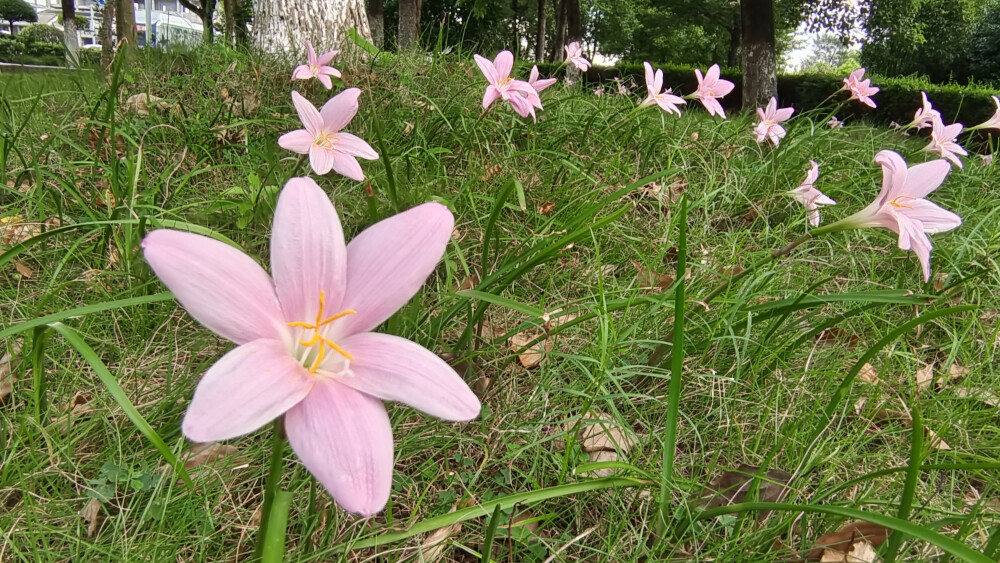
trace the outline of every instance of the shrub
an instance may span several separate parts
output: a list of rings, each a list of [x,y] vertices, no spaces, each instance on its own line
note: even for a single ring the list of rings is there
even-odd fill
[[[33,42],[35,43],[26,44],[24,53],[28,55],[43,57],[55,57],[60,58],[65,56],[65,48],[61,43],[39,42]]]
[[[8,61],[12,58],[23,53],[24,45],[19,41],[8,37],[0,36],[0,61]]]
[[[33,24],[26,27],[17,35],[17,39],[26,44],[39,42],[61,44],[63,41],[63,33],[54,27],[46,24]]]
[[[864,118],[870,122],[886,125],[894,121],[901,124],[910,123],[921,102],[920,92],[924,91],[947,123],[960,122],[970,126],[983,122],[992,115],[996,108],[990,96],[996,92],[985,87],[951,84],[941,85],[914,78],[891,78],[865,75],[882,90],[873,97],[879,108],[873,109],[856,102],[847,103],[836,115],[842,120]],[[814,109],[831,95],[843,87],[843,76],[836,74],[803,73],[778,75],[778,96],[781,106],[795,106],[797,113]],[[588,83],[602,83],[618,78],[627,82],[631,78],[641,90],[641,95],[645,96],[644,71],[642,65],[622,65],[615,67],[591,67],[584,76]],[[696,91],[697,83],[693,67],[666,64],[658,67],[664,71],[664,87],[671,88],[681,96]],[[723,68],[722,77],[735,83],[736,87],[732,93],[721,101],[727,111],[740,110],[740,91],[742,79],[739,69]],[[558,65],[547,63],[539,65],[541,76],[552,76]],[[836,100],[847,99],[847,93],[841,93]]]
[[[17,22],[37,22],[37,14],[31,4],[28,3],[23,0],[0,0],[0,20],[5,20],[11,24],[11,32],[14,33],[13,23]]]

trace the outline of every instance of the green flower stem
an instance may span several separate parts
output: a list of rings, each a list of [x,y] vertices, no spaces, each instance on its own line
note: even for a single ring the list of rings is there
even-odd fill
[[[256,540],[253,560],[258,561],[263,556],[269,528],[272,520],[271,515],[277,490],[283,467],[283,456],[285,441],[283,430],[283,417],[276,420],[274,424],[274,431],[271,443],[270,465],[265,487],[263,504],[261,511],[260,525]]]

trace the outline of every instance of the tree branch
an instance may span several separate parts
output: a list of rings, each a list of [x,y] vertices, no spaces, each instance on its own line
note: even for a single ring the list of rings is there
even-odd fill
[[[204,11],[200,6],[196,5],[190,0],[179,0],[181,5],[195,13],[199,18],[203,18]],[[144,0],[149,1],[151,0]]]

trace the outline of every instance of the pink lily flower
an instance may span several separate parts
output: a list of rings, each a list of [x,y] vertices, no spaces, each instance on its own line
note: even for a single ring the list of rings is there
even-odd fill
[[[923,198],[941,185],[950,170],[949,164],[941,159],[915,165],[908,168],[903,158],[896,152],[884,150],[876,154],[875,161],[883,167],[883,181],[882,188],[874,202],[855,214],[823,229],[836,229],[882,227],[890,230],[898,235],[898,247],[903,250],[913,250],[921,262],[925,283],[930,279],[930,256],[932,245],[928,234],[947,232],[961,225],[962,221],[958,215],[946,210]]]
[[[544,79],[539,79],[539,72],[536,65],[534,64],[530,73],[528,82],[537,93],[539,93],[550,86],[556,83],[558,79],[554,78]]]
[[[957,123],[945,126],[939,116],[933,116],[932,123],[931,141],[925,150],[938,153],[943,157],[949,160],[960,168],[964,167],[962,161],[957,155],[968,155],[967,151],[960,145],[955,140],[963,129],[963,124]]]
[[[645,74],[645,79],[647,88],[648,96],[640,105],[642,107],[648,107],[655,104],[668,113],[676,113],[677,117],[681,116],[681,112],[676,104],[687,104],[684,99],[671,93],[673,91],[669,88],[662,92],[661,91],[663,84],[663,74],[662,69],[657,69],[654,75],[652,67],[649,62],[644,62]]]
[[[579,42],[574,41],[564,47],[567,63],[572,64],[581,71],[586,72],[591,65],[591,64],[587,59],[583,57],[582,50]]]
[[[842,129],[844,125],[844,122],[840,121],[835,115],[827,122],[827,126],[833,129]]]
[[[474,55],[474,59],[488,81],[488,85],[483,97],[483,108],[486,109],[498,98],[508,102],[522,118],[531,115],[534,121],[536,117],[534,109],[542,107],[538,93],[532,85],[526,82],[512,79],[510,73],[513,67],[514,59],[512,52],[504,50],[499,53],[493,62],[477,54]]]
[[[993,115],[986,121],[974,127],[969,128],[969,130],[986,129],[1000,129],[1000,98],[994,95],[995,96],[991,96],[996,106],[996,109]]]
[[[309,155],[310,164],[315,173],[321,175],[328,173],[331,169],[344,176],[359,181],[364,180],[364,174],[356,157],[372,160],[380,158],[369,144],[355,135],[341,131],[355,116],[359,108],[358,101],[361,91],[355,87],[343,91],[332,98],[319,110],[297,92],[292,91],[292,101],[305,128],[284,134],[278,140],[279,146],[296,153]]]
[[[880,88],[870,86],[870,79],[860,80],[865,72],[866,68],[861,68],[850,73],[849,77],[844,80],[845,86],[843,89],[851,92],[851,99],[856,99],[873,108],[877,107],[875,102],[870,97],[880,91]]]
[[[776,98],[772,97],[769,102],[766,109],[757,108],[757,112],[760,122],[755,126],[754,131],[758,143],[763,142],[766,138],[772,142],[775,146],[779,145],[781,139],[786,135],[786,130],[778,123],[788,120],[794,112],[794,108],[786,108],[778,109]]]
[[[726,80],[720,78],[720,68],[718,64],[714,64],[709,69],[703,78],[700,69],[695,69],[695,73],[699,84],[694,96],[698,98],[711,115],[718,115],[726,119],[726,115],[718,100],[731,92],[735,87],[733,82]]]
[[[389,498],[393,468],[393,436],[383,400],[399,401],[432,416],[455,421],[475,419],[481,409],[478,399],[452,368],[430,351],[404,338],[371,332],[413,297],[436,266],[450,241],[454,218],[442,204],[429,202],[370,226],[346,246],[337,211],[323,191],[311,178],[292,178],[280,194],[275,212],[271,249],[271,276],[248,256],[232,246],[201,235],[166,229],[152,231],[142,242],[145,259],[190,315],[216,334],[238,345],[207,370],[196,388],[181,426],[185,436],[196,442],[222,441],[253,432],[283,414],[289,443],[302,462],[345,510],[366,516],[380,512]]]
[[[834,205],[837,203],[814,187],[814,183],[817,181],[819,170],[818,165],[815,161],[810,160],[810,168],[804,181],[796,188],[788,193],[808,210],[809,214],[809,221],[812,226],[818,227],[821,221],[820,214],[818,207],[825,205]]]
[[[307,64],[297,66],[293,72],[292,80],[306,80],[312,78],[318,79],[327,90],[332,89],[332,81],[329,76],[341,77],[340,71],[328,65],[339,52],[338,50],[334,50],[317,57],[311,42],[307,40]]]
[[[913,128],[920,129],[932,126],[934,118],[941,119],[940,112],[932,107],[932,105],[929,101],[925,92],[921,92],[922,102],[922,107],[915,112],[914,119],[906,128]]]

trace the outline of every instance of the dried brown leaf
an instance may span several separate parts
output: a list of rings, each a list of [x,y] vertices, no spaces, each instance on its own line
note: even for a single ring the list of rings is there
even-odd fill
[[[862,366],[862,367],[858,375],[858,378],[866,382],[875,384],[879,382],[878,372],[871,364],[867,363]]]
[[[36,223],[25,223],[20,216],[9,216],[0,218],[0,238],[5,246],[14,246],[41,234],[41,227]]]
[[[96,532],[100,517],[101,511],[101,502],[95,498],[91,498],[79,512],[80,517],[86,522],[87,526],[86,533],[86,537],[92,537]]]
[[[568,313],[564,313],[562,307],[552,312],[547,312],[542,315],[543,327],[547,333],[564,324],[572,321],[576,319],[577,315]]]
[[[880,546],[887,538],[890,532],[889,528],[865,521],[854,521],[843,524],[837,531],[822,535],[815,542],[817,546],[806,555],[808,561],[822,561],[825,552],[830,551],[839,552],[843,558],[854,549],[855,543],[864,542],[874,548]],[[831,561],[842,561],[846,559],[837,560],[835,559]]]
[[[239,450],[234,446],[227,444],[222,444],[214,442],[196,444],[187,452],[183,459],[184,461],[185,469],[193,469],[203,465],[210,464],[225,458],[235,455]]]
[[[934,364],[932,363],[924,366],[917,370],[915,378],[919,392],[929,389],[933,381],[934,375]]]
[[[493,165],[487,166],[481,179],[483,181],[488,181],[494,177],[499,174],[502,169],[500,164],[491,164]]]
[[[90,402],[92,400],[92,396],[81,392],[76,392],[70,402],[67,409],[71,416],[77,416],[85,414],[91,411]]]
[[[745,464],[741,464],[735,471],[731,470],[724,471],[720,476],[710,482],[709,488],[714,494],[708,504],[710,508],[740,503],[744,501],[751,488],[754,479],[760,471],[760,467]],[[758,481],[757,487],[756,500],[760,502],[780,502],[787,494],[789,490],[787,486],[791,479],[791,475],[781,470],[772,468],[768,470]],[[766,517],[766,513],[762,513],[761,518]]]
[[[630,260],[636,271],[636,283],[639,288],[654,289],[662,291],[671,286],[674,282],[674,276],[657,272],[647,267],[640,262],[634,260]]]
[[[548,201],[538,206],[537,212],[542,215],[548,215],[554,210],[555,204],[553,201]]]
[[[948,381],[954,381],[962,379],[966,377],[970,373],[970,369],[959,364],[956,362],[949,367]]]
[[[8,399],[12,392],[13,381],[13,366],[15,359],[19,357],[22,345],[21,340],[16,340],[11,343],[11,349],[0,358],[0,403],[4,403]]]
[[[12,260],[13,265],[18,273],[25,278],[30,279],[34,278],[34,273],[32,269],[28,266],[16,260]]]
[[[590,453],[600,451],[616,451],[621,454],[627,453],[630,448],[638,442],[629,432],[622,428],[614,418],[605,413],[597,411],[589,411],[586,416],[587,421],[580,425],[579,436],[580,442],[584,451]]]
[[[993,407],[1000,407],[1000,396],[988,391],[978,390],[973,390],[961,388],[955,390],[954,393],[956,397],[963,398],[974,399]]]
[[[589,452],[588,457],[588,462],[594,463],[603,462],[613,462],[619,460],[619,455],[617,451],[600,450]],[[596,478],[608,477],[614,473],[615,469],[611,468],[601,468],[586,472],[586,476]]]
[[[449,546],[448,540],[458,535],[462,528],[462,522],[460,521],[447,526],[435,530],[428,535],[421,544],[421,556],[420,560],[430,563],[440,561],[446,552]],[[473,504],[473,499],[464,499],[455,503],[448,512],[454,512],[459,509],[465,508]]]
[[[846,553],[840,551],[827,549],[823,553],[820,559],[820,563],[874,563],[877,559],[877,554],[873,546],[869,543],[865,541],[859,541],[852,544],[850,550]]]
[[[162,98],[152,95],[144,93],[135,94],[126,99],[124,106],[125,112],[134,113],[141,117],[149,117],[151,107],[162,111],[169,111],[173,106]]]
[[[552,343],[547,340],[543,340],[530,346],[527,345],[539,336],[541,336],[530,331],[513,335],[510,339],[510,346],[512,351],[518,354],[518,359],[522,366],[526,368],[533,368],[538,366],[544,358],[546,352],[551,351],[553,347]]]

